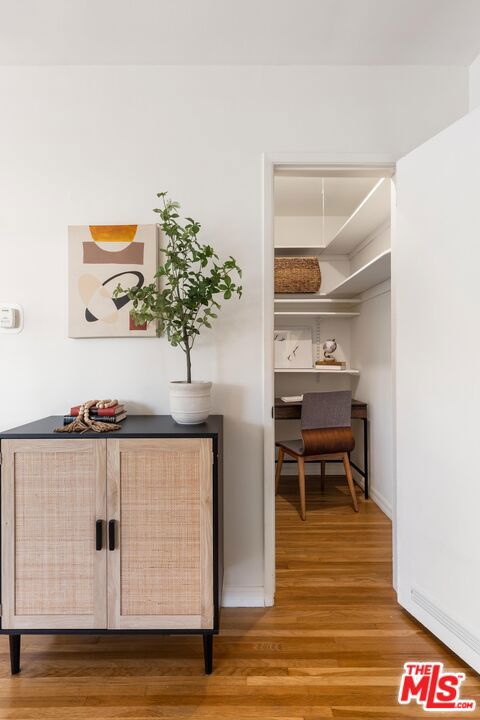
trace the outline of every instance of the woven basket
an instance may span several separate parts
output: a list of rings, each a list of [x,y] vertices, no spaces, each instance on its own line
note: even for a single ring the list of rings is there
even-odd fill
[[[275,293],[315,293],[319,291],[321,283],[321,276],[318,258],[309,256],[311,257],[275,257],[275,266],[274,287]]]

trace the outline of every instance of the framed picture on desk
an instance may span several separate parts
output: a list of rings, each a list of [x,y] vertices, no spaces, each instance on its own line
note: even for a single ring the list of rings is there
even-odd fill
[[[286,368],[313,368],[313,350],[312,331],[311,327],[289,327],[287,328],[278,328],[274,330],[274,340],[275,368],[281,369]]]

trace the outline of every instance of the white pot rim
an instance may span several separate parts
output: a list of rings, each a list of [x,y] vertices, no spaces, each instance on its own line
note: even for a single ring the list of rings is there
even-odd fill
[[[212,381],[193,381],[190,383],[186,382],[188,381],[183,381],[171,380],[173,381],[169,381],[171,386],[172,385],[186,385],[184,386],[193,385],[212,385]]]

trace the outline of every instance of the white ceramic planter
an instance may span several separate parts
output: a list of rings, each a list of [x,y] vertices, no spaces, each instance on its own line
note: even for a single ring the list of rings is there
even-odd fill
[[[169,385],[170,413],[176,423],[183,424],[199,424],[203,422],[208,418],[210,411],[211,382],[196,382],[188,383],[180,381],[171,381]]]

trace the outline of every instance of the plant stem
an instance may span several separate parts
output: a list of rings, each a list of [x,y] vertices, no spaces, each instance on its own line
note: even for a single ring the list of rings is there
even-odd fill
[[[187,366],[187,384],[191,384],[192,380],[191,379],[191,354],[190,356],[191,349],[189,344],[189,340],[186,329],[184,327],[183,334],[183,339],[185,347],[186,358]]]

